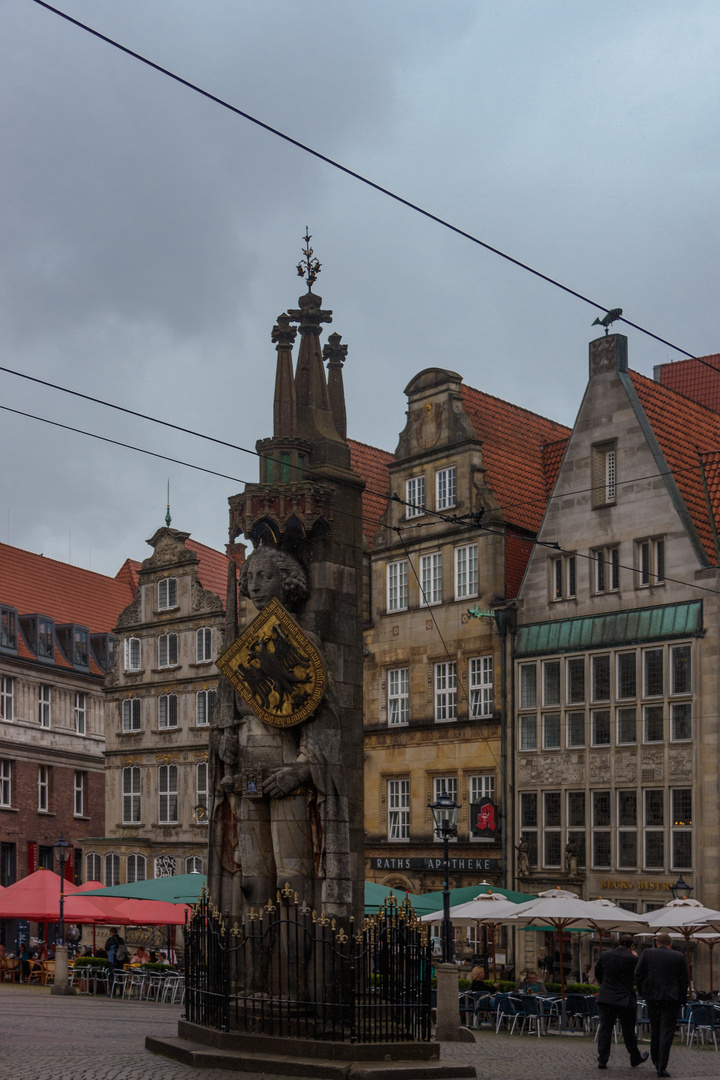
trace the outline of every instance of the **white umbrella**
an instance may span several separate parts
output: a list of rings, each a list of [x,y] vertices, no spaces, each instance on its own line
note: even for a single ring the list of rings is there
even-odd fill
[[[483,925],[494,928],[502,923],[505,918],[517,910],[518,904],[508,900],[502,894],[489,892],[480,894],[472,900],[450,908],[450,919],[456,925],[464,926],[475,925]],[[421,922],[437,922],[443,919],[443,911],[437,911],[422,917]],[[495,935],[493,931],[492,943],[493,979],[497,981],[495,942]]]
[[[538,894],[536,899],[517,905],[514,914],[503,921],[508,925],[525,926],[552,926],[558,935],[560,959],[561,995],[564,1001],[565,993],[562,932],[570,928],[614,931],[633,933],[647,928],[647,921],[636,914],[621,908],[608,901],[584,901],[575,894],[558,889]]]
[[[646,920],[655,933],[664,931],[679,933],[686,941],[686,958],[689,985],[691,985],[691,976],[689,946],[689,940],[694,935],[706,931],[710,932],[720,927],[720,911],[706,907],[698,900],[687,897],[682,897],[673,900],[663,907],[646,914]]]

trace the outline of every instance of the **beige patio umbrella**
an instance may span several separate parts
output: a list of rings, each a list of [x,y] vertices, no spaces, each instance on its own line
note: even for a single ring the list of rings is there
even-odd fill
[[[492,944],[493,980],[497,981],[495,938],[495,929],[502,924],[506,916],[510,915],[518,909],[518,904],[508,900],[500,894],[488,891],[465,903],[451,907],[450,912],[450,919],[453,924],[461,926],[483,925],[493,929]],[[420,921],[431,923],[441,921],[444,913],[440,910],[423,916]]]
[[[681,935],[686,941],[686,959],[688,975],[688,985],[692,987],[692,979],[690,963],[689,942],[694,935],[706,932],[710,933],[720,928],[720,911],[706,907],[698,900],[687,897],[681,897],[671,901],[662,908],[646,913],[646,921],[655,933],[664,931]]]

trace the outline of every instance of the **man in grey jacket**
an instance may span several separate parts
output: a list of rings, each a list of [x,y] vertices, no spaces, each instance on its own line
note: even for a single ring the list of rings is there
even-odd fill
[[[666,1068],[680,1010],[687,1003],[688,981],[685,957],[679,952],[673,951],[671,937],[667,934],[656,935],[656,948],[644,950],[638,962],[635,973],[638,989],[647,1002],[651,1036],[651,1057],[659,1077],[670,1077]]]

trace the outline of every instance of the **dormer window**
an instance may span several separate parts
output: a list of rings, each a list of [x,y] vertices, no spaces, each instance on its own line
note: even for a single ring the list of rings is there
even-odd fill
[[[89,667],[89,633],[87,629],[75,627],[73,629],[73,666],[84,667]]]
[[[159,610],[166,610],[177,606],[177,579],[173,577],[161,579],[158,583],[158,606]]]
[[[0,609],[0,646],[5,649],[17,651],[17,613],[15,609],[3,606]]]
[[[54,620],[43,618],[38,618],[37,627],[37,653],[41,656],[52,658],[54,653]]]
[[[110,634],[92,634],[90,637],[91,646],[93,654],[98,664],[106,672],[112,665],[115,654],[116,640],[114,635]]]

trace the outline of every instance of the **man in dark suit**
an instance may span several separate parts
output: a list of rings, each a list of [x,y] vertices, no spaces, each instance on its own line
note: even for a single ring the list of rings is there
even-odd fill
[[[635,968],[638,957],[631,951],[633,940],[632,935],[622,935],[618,948],[602,953],[595,965],[595,977],[601,985],[597,1000],[600,1019],[598,1034],[598,1068],[606,1069],[612,1043],[612,1035],[616,1020],[620,1021],[624,1042],[630,1057],[630,1066],[635,1067],[648,1059],[648,1052],[639,1052],[635,1027],[636,1021]]]
[[[651,1033],[651,1057],[660,1078],[670,1076],[666,1068],[680,1010],[686,1004],[688,991],[688,979],[685,957],[679,952],[673,951],[671,937],[666,934],[658,934],[656,938],[656,948],[644,950],[636,967],[635,975],[638,989],[646,999]]]

